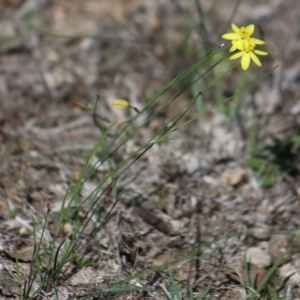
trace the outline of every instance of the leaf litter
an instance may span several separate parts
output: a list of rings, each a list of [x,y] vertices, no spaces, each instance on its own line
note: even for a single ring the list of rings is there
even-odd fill
[[[102,299],[124,299],[124,294],[104,294],[114,283],[128,279],[136,272],[141,274],[134,282],[139,285],[151,287],[170,286],[169,269],[184,296],[189,285],[195,294],[200,294],[210,285],[209,299],[240,299],[245,295],[245,269],[240,267],[248,248],[261,246],[265,243],[274,263],[284,251],[291,249],[291,253],[280,268],[278,274],[282,282],[289,282],[280,291],[282,295],[293,293],[294,298],[300,295],[294,287],[297,281],[299,260],[298,251],[299,200],[298,191],[299,154],[296,146],[292,163],[297,166],[293,175],[270,168],[275,182],[266,189],[261,186],[261,177],[263,170],[255,171],[247,163],[250,134],[255,113],[259,150],[272,140],[275,153],[280,142],[286,143],[289,137],[295,142],[299,128],[299,120],[296,109],[299,105],[298,70],[295,66],[299,47],[294,38],[298,27],[297,4],[287,1],[275,1],[262,6],[250,1],[240,5],[235,21],[241,23],[253,14],[256,23],[260,25],[266,37],[269,56],[266,60],[268,68],[279,63],[280,67],[265,81],[242,95],[242,102],[233,124],[229,124],[221,111],[216,109],[182,130],[178,139],[155,145],[122,176],[117,180],[116,187],[124,187],[124,191],[105,225],[84,251],[82,257],[67,263],[59,280],[58,289],[62,300],[86,296],[103,289]],[[126,112],[111,109],[110,104],[113,99],[129,99],[139,110],[146,101],[175,75],[200,59],[203,49],[199,40],[192,36],[187,54],[173,51],[181,46],[179,30],[188,4],[184,1],[173,4],[166,1],[148,2],[133,0],[128,4],[116,0],[113,9],[106,2],[88,0],[84,7],[77,1],[20,1],[2,1],[0,28],[5,44],[1,45],[0,112],[0,158],[1,166],[0,203],[1,207],[0,242],[0,279],[11,282],[1,290],[1,298],[19,297],[18,276],[24,279],[28,276],[34,249],[34,233],[38,241],[49,202],[51,208],[43,242],[45,247],[54,236],[65,193],[83,167],[89,151],[94,148],[102,133],[87,112],[75,106],[75,102],[92,105],[98,93],[102,102],[98,114],[111,122],[118,120],[118,131],[129,117]],[[132,139],[124,153],[117,152],[112,162],[113,166],[150,138],[157,128],[161,128],[177,109],[171,105]],[[214,42],[218,43],[234,4],[232,0],[225,4],[220,1],[207,18],[205,25]],[[82,187],[79,202],[83,201],[105,175],[111,166],[104,165]],[[136,299],[164,299],[163,289],[158,288],[155,292],[131,293]],[[95,217],[90,219],[80,241],[83,245],[100,221]],[[70,239],[76,225],[65,224],[56,247],[65,239]],[[73,221],[84,219],[90,204],[87,200],[78,211],[75,206]],[[253,267],[258,285],[266,269]],[[191,98],[188,94],[182,94],[177,103],[180,107]],[[233,73],[225,84],[224,91],[230,87],[238,75]],[[108,210],[115,204],[114,194],[108,194],[107,201]],[[45,297],[54,297],[51,283],[45,290]],[[96,217],[104,218],[108,211],[102,206]],[[226,276],[231,269],[239,270],[235,277]],[[160,106],[170,98],[168,94],[161,97]],[[280,243],[284,247],[276,253],[272,250]],[[60,260],[66,249],[63,245],[58,256]],[[203,2],[203,9],[208,12],[211,6]],[[34,289],[40,284],[36,279]]]

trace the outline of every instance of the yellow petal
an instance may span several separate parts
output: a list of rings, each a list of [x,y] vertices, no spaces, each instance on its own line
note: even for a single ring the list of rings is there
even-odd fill
[[[130,107],[130,105],[128,101],[121,99],[116,99],[112,101],[112,105],[116,107],[121,109],[125,109]]]
[[[240,29],[233,23],[232,22],[231,26],[233,30],[237,35],[238,33],[238,37],[239,35]]]
[[[229,52],[232,52],[238,49],[236,48],[233,44],[229,50]]]
[[[241,61],[241,65],[243,70],[247,70],[250,64],[250,57],[249,53],[245,53],[244,51]]]
[[[233,60],[239,58],[244,55],[244,52],[242,51],[240,52],[239,52],[235,54],[228,58],[231,60]]]
[[[241,51],[243,50],[243,44],[241,40],[237,40],[239,41],[232,41],[232,45],[237,49]]]
[[[257,44],[265,44],[265,41],[260,40],[258,39],[254,39],[256,45]]]
[[[268,53],[264,51],[256,50],[254,50],[255,55],[256,54],[263,55],[265,55],[263,56],[268,55]]]
[[[254,24],[251,24],[247,26],[246,29],[248,32],[248,33],[250,37],[253,33],[255,28]]]
[[[240,39],[239,35],[235,33],[226,33],[228,34],[223,34],[222,37],[223,39],[230,40],[235,40]]]
[[[250,52],[249,55],[252,60],[253,60],[256,65],[261,66],[261,63],[257,56],[252,52]]]

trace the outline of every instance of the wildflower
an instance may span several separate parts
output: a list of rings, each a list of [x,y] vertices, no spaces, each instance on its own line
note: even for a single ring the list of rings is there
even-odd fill
[[[243,70],[247,70],[250,64],[251,59],[253,60],[256,65],[261,66],[261,63],[259,59],[256,54],[261,55],[267,55],[268,53],[263,51],[257,50],[255,48],[257,44],[264,44],[264,42],[253,38],[249,38],[244,40],[232,41],[232,44],[235,49],[241,51],[231,56],[229,59],[233,60],[241,57],[241,65]]]
[[[254,31],[255,27],[253,24],[248,25],[247,27],[243,27],[239,28],[234,24],[232,22],[231,26],[234,32],[235,33],[227,33],[222,35],[222,38],[228,40],[233,40],[246,39],[250,38]]]
[[[234,48],[233,41],[245,40],[250,38],[254,32],[255,26],[254,24],[251,24],[246,27],[243,27],[239,28],[234,24],[232,22],[231,26],[234,32],[235,33],[227,33],[222,35],[222,38],[227,40],[231,40],[232,42],[232,46],[229,51],[232,52],[238,49]],[[256,44],[262,44],[265,43],[261,40],[254,38]]]
[[[242,27],[238,28],[234,23],[231,26],[234,32],[232,33],[227,33],[221,36],[225,39],[230,40],[232,45],[229,52],[237,51],[241,51],[235,54],[230,57],[231,60],[236,59],[241,57],[241,65],[243,70],[247,70],[250,64],[251,58],[257,66],[261,66],[261,63],[256,54],[261,55],[267,55],[267,52],[261,51],[255,49],[256,45],[260,45],[265,43],[264,41],[251,37],[254,31],[255,27],[252,23],[246,27]]]
[[[122,109],[126,109],[130,107],[130,103],[126,100],[120,99],[116,99],[112,101],[112,105],[118,108]]]

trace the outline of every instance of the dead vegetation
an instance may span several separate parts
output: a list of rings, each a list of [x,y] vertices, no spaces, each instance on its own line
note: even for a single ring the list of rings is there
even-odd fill
[[[256,299],[255,289],[263,282],[260,291],[263,299],[299,299],[299,136],[299,63],[298,58],[299,4],[294,1],[243,1],[232,16],[237,1],[216,1],[214,5],[208,1],[171,1],[110,0],[62,1],[6,0],[0,3],[0,163],[0,261],[1,299],[19,299],[22,292],[28,290],[33,261],[37,261],[36,272],[28,298],[55,299],[55,285],[61,299],[166,299],[175,283],[184,299],[188,299],[192,290],[195,299],[207,290],[206,299]],[[254,23],[267,43],[268,56],[260,70],[254,66],[252,72],[244,73],[238,67],[218,83],[216,90],[202,94],[204,109],[208,109],[219,101],[216,97],[228,98],[236,92],[241,79],[250,84],[279,64],[274,72],[235,99],[208,111],[192,123],[171,133],[169,140],[151,144],[142,155],[140,149],[167,124],[172,117],[193,99],[192,88],[182,93],[186,83],[182,82],[168,91],[124,132],[120,139],[127,142],[100,165],[104,149],[135,114],[134,110],[118,110],[109,104],[116,98],[128,99],[139,111],[152,96],[173,78],[204,57],[207,51],[218,47],[231,17],[239,25]],[[107,175],[129,157],[134,163],[114,181],[114,189],[110,189],[111,178]],[[230,67],[223,63],[209,78],[198,82],[195,93],[205,89],[211,81]],[[78,180],[89,156],[97,148],[86,169],[92,172],[82,183],[74,201],[70,202],[76,191]],[[61,264],[75,235],[78,239],[72,258]],[[106,130],[115,121],[115,126],[104,145],[96,147]],[[100,98],[97,108],[97,123],[90,114],[98,94]],[[194,105],[187,115],[187,120],[195,117],[201,108]],[[101,195],[103,203],[93,204],[92,191]],[[275,269],[267,283],[262,281],[273,265]],[[173,96],[178,94],[176,101],[160,110]],[[70,207],[66,218],[63,209],[69,202]],[[33,294],[44,282],[44,286],[37,296]],[[199,71],[204,73],[210,66],[205,64]],[[77,235],[77,224],[81,224],[82,231]]]

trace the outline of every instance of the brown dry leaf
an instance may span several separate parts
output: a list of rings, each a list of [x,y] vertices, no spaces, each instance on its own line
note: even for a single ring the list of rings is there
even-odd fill
[[[233,186],[237,185],[244,180],[245,176],[246,176],[246,172],[243,170],[235,170],[237,171],[225,173],[224,175],[227,184]]]
[[[258,268],[256,271],[256,287],[258,287],[268,272],[266,269]]]
[[[233,272],[229,272],[226,274],[230,279],[240,283],[241,284],[247,284],[247,280],[248,276],[252,282],[255,278],[255,286],[258,287],[268,272],[266,269],[260,268],[252,264],[249,264],[249,270],[242,269],[238,269]],[[249,274],[246,273],[249,272]]]
[[[294,284],[300,281],[300,274],[298,268],[296,267],[291,263],[287,263],[278,269],[280,278],[283,280],[288,280],[288,284]]]
[[[159,253],[157,256],[153,257],[153,267],[156,267],[161,266],[165,264],[167,263],[165,262],[169,262],[173,260],[175,258],[168,253]],[[172,267],[171,264],[170,267]]]
[[[270,240],[269,244],[269,248],[268,250],[272,258],[273,263],[274,262],[276,261],[285,253],[284,259],[282,261],[280,265],[282,265],[286,263],[291,260],[292,254],[292,253],[288,250],[292,248],[293,242],[291,238],[287,235],[277,234],[279,235],[273,235]]]
[[[69,283],[70,285],[89,284],[96,282],[101,280],[101,276],[91,267],[81,268],[75,275],[71,276]]]
[[[159,231],[167,235],[169,235],[171,234],[171,230],[167,224],[164,221],[153,214],[149,212],[149,211],[142,207],[139,207],[138,209],[138,213],[141,218],[142,218],[144,222],[150,225],[151,225]]]
[[[31,262],[32,260],[33,255],[34,251],[34,247],[32,246],[26,246],[28,247],[24,247],[18,250],[13,252],[9,251],[3,250],[3,253],[10,257],[14,259],[18,259],[18,261],[27,262]]]

